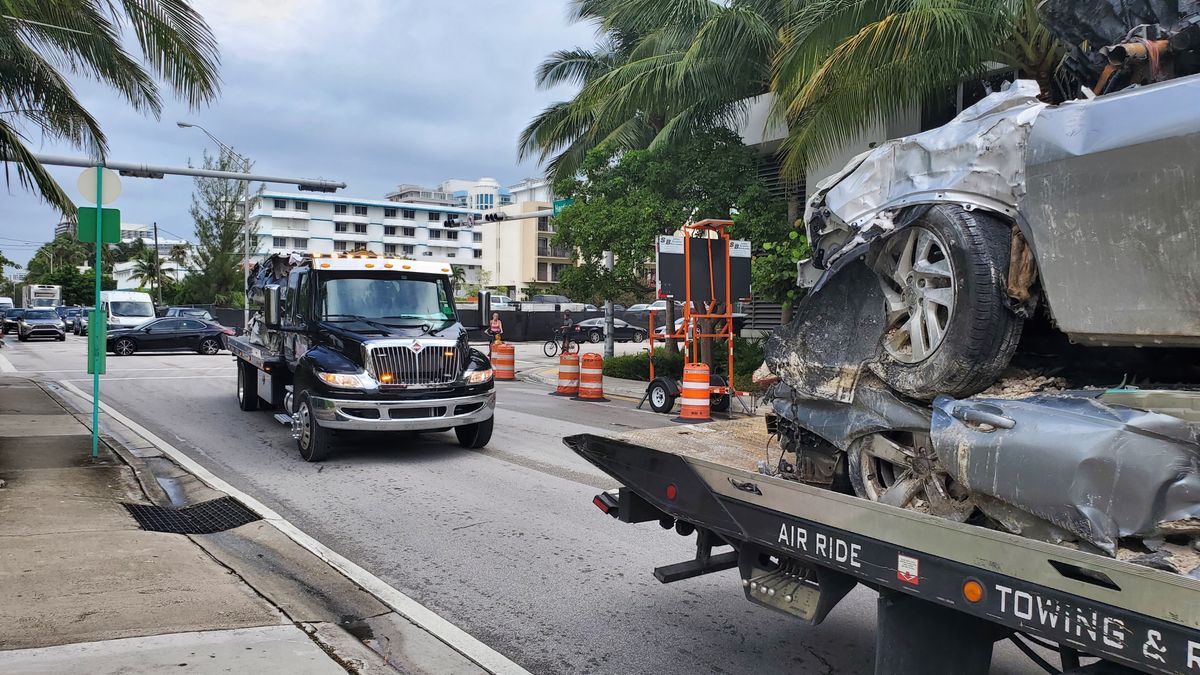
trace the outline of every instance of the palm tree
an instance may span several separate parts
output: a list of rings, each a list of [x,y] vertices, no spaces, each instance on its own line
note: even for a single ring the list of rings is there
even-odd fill
[[[133,274],[140,280],[144,287],[147,283],[153,289],[157,289],[158,281],[165,273],[163,265],[163,260],[154,249],[148,249],[142,254],[134,260]]]
[[[775,118],[787,123],[786,168],[796,175],[811,163],[828,157],[874,124],[920,105],[929,96],[1000,63],[1045,80],[1061,51],[1039,20],[1033,0],[730,0],[573,0],[574,17],[597,24],[601,34],[598,49],[555,52],[537,71],[539,85],[577,84],[581,88],[572,100],[554,104],[533,120],[520,137],[520,156],[540,155],[553,179],[573,174],[588,151],[601,146],[616,151],[667,144],[707,126],[740,122],[750,97],[773,92]]]
[[[187,267],[191,249],[189,244],[183,243],[172,245],[169,254],[169,259],[175,262],[181,267]]]
[[[68,82],[67,74],[87,76],[113,89],[135,110],[158,117],[163,103],[153,75],[163,79],[173,93],[195,108],[215,99],[219,86],[217,74],[219,59],[215,39],[201,16],[184,0],[89,0],[17,2],[2,0],[0,26],[0,157],[14,163],[19,181],[66,214],[73,214],[76,206],[25,145],[30,132],[39,134],[43,140],[65,141],[99,159],[106,153],[106,138],[99,125],[74,94]],[[127,52],[124,45],[135,42],[141,50],[141,62]],[[132,39],[126,39],[127,29],[132,29]]]

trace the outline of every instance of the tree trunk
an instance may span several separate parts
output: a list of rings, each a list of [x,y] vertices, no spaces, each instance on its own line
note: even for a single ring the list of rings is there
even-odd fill
[[[665,347],[666,353],[674,355],[679,353],[678,345],[673,338],[669,337],[673,331],[675,320],[675,315],[674,300],[668,299],[665,304],[664,317],[664,326],[666,326],[665,332],[667,336]],[[652,325],[649,330],[654,331],[656,327]]]

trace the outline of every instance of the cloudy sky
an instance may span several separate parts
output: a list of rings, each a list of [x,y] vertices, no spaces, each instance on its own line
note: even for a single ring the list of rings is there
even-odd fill
[[[551,50],[593,43],[593,27],[567,23],[567,0],[193,0],[214,31],[220,46],[222,89],[218,102],[197,112],[171,101],[159,120],[135,114],[110,92],[79,79],[76,93],[100,121],[109,139],[109,158],[180,167],[215,147],[199,130],[177,128],[179,119],[201,124],[223,141],[254,160],[256,173],[345,180],[347,195],[378,198],[399,183],[435,184],[443,179],[493,176],[506,185],[539,172],[535,163],[517,163],[516,139],[523,126],[550,101],[570,97],[570,90],[537,91],[533,71]],[[188,215],[192,182],[182,176],[159,180],[124,178],[122,195],[115,204],[125,222],[158,223],[161,231],[192,239],[192,224]],[[51,239],[58,214],[14,182],[0,196],[0,252],[24,264],[40,244]],[[51,171],[73,197],[79,169],[56,168]],[[80,156],[73,148],[34,142],[35,151]]]

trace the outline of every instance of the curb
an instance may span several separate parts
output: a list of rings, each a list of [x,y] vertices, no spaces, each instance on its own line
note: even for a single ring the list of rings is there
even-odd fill
[[[549,366],[523,371],[517,373],[518,378],[525,381],[550,386],[552,387],[557,386],[557,366]],[[610,392],[606,389],[603,394],[608,397],[636,403],[641,400],[641,396],[631,396],[626,394]]]
[[[208,487],[232,497],[260,516],[263,522],[270,525],[385,605],[482,669],[496,675],[530,675],[525,669],[418,602],[326,546],[253,497],[244,493],[203,467],[181,451],[102,401],[99,409],[108,416],[109,423],[116,422],[159,450],[165,457]],[[52,384],[91,405],[93,398],[70,382],[61,381]],[[119,444],[124,451],[137,455],[110,433],[105,438],[112,438],[114,450]],[[31,381],[46,389],[45,383]]]

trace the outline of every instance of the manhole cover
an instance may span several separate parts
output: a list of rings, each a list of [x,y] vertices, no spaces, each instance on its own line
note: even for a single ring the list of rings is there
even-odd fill
[[[123,504],[144,530],[151,531],[184,534],[206,534],[229,530],[254,521],[261,520],[259,516],[231,497],[223,497],[178,509],[174,509],[155,505]]]

